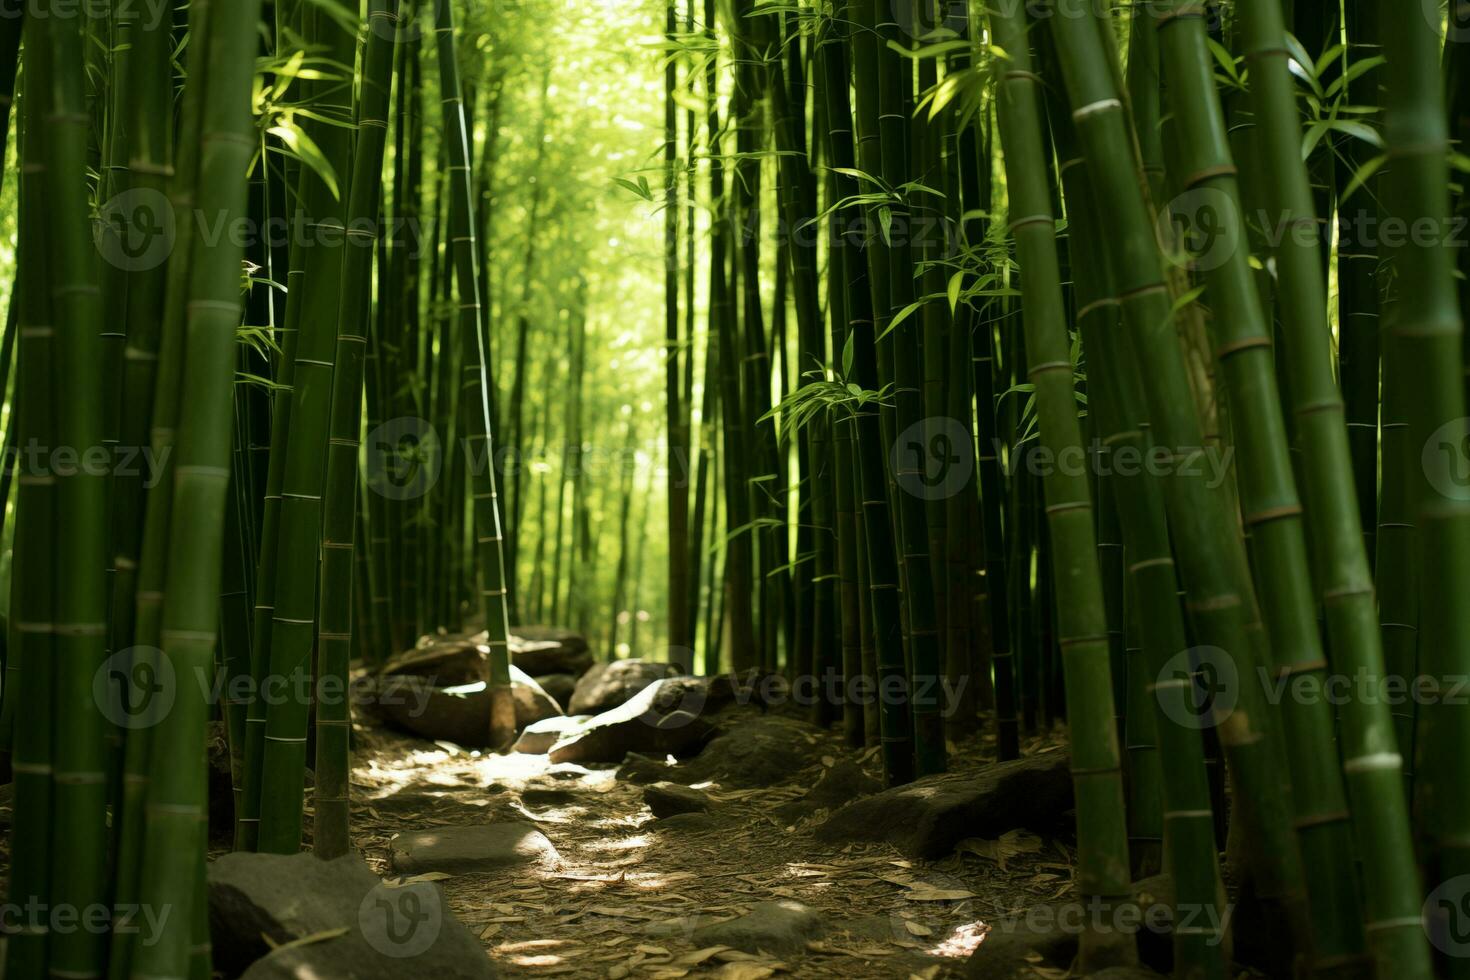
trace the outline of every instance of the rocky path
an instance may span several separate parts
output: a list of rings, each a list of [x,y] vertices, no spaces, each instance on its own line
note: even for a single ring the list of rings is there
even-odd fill
[[[477,937],[503,976],[675,978],[689,976],[940,977],[961,975],[990,924],[1038,903],[1064,898],[1071,890],[1072,848],[1021,829],[962,839],[938,861],[911,856],[923,843],[842,839],[865,834],[826,829],[839,806],[879,790],[873,753],[852,754],[830,735],[793,718],[747,710],[723,723],[727,734],[682,766],[635,759],[633,765],[554,763],[546,755],[481,753],[377,730],[362,731],[353,788],[358,847],[376,872],[389,879],[434,883],[449,909]],[[1064,746],[1039,743],[1028,747],[1034,758],[1064,760]],[[978,766],[985,752],[978,742],[957,753]],[[1063,975],[1038,961],[1036,976]],[[930,828],[942,838],[959,830]]]

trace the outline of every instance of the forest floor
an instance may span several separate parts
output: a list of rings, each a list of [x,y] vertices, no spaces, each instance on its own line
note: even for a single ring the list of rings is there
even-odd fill
[[[746,790],[696,782],[713,804],[707,820],[656,820],[643,800],[645,787],[619,778],[617,766],[552,764],[545,755],[480,753],[373,728],[359,728],[353,784],[355,844],[376,872],[391,878],[395,835],[498,821],[532,823],[555,846],[558,862],[491,872],[433,873],[450,909],[479,939],[505,977],[673,978],[716,975],[741,980],[766,976],[939,978],[959,975],[992,922],[1071,893],[1074,848],[1018,830],[995,840],[967,840],[948,858],[934,862],[908,859],[888,843],[824,843],[812,833],[829,814],[823,809],[792,818],[790,806],[828,769],[847,758],[875,775],[881,767],[875,749],[854,753],[836,736],[802,723],[803,745],[793,746],[785,780]],[[798,901],[821,915],[821,936],[778,954],[750,953],[697,941],[700,924],[744,915],[760,902]],[[994,757],[992,744],[978,736],[953,749],[952,769],[975,770]],[[1064,741],[1037,737],[1025,746],[1027,754],[1066,750]],[[1036,964],[1036,977],[1063,977],[1065,973]]]

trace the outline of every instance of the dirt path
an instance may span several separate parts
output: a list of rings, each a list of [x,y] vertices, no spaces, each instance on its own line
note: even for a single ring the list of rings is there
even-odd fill
[[[356,844],[376,871],[390,877],[390,843],[396,834],[504,820],[531,822],[549,839],[561,857],[560,866],[435,876],[452,910],[479,938],[505,976],[677,978],[687,976],[956,977],[987,928],[986,923],[1071,892],[1073,851],[1062,843],[1014,832],[997,841],[967,840],[955,855],[938,862],[908,860],[887,844],[827,844],[812,836],[826,810],[788,821],[777,810],[804,795],[825,769],[847,757],[876,773],[873,751],[854,755],[831,736],[808,726],[794,758],[812,762],[780,785],[751,789],[696,783],[714,802],[711,818],[683,828],[656,820],[643,802],[643,786],[617,779],[616,767],[551,764],[544,755],[492,755],[416,740],[378,729],[360,729],[353,789]],[[759,902],[798,901],[821,913],[825,935],[781,956],[743,953],[718,944],[701,946],[692,935],[697,924],[744,915]],[[977,740],[956,752],[955,769],[982,766],[987,746]],[[1035,742],[1027,752],[1057,750],[1053,743]]]

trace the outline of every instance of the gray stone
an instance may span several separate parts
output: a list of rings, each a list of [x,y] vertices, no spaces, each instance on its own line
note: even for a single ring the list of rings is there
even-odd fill
[[[555,673],[541,676],[536,679],[546,693],[556,701],[563,711],[569,709],[571,698],[576,686],[577,678],[569,673]]]
[[[355,980],[396,980],[408,973],[452,980],[487,980],[496,976],[495,967],[471,932],[453,916],[436,885],[424,881],[393,889],[379,880],[358,857],[349,856],[326,862],[306,852],[290,856],[234,852],[214,860],[208,867],[210,928],[215,969],[230,978],[243,974],[253,980],[310,976],[351,978]],[[348,932],[326,940],[271,953],[272,946],[344,929]]]
[[[691,939],[697,948],[723,944],[752,954],[761,951],[786,955],[803,952],[807,942],[824,934],[826,927],[818,912],[793,899],[758,903],[747,915],[695,929]]]
[[[518,730],[540,721],[564,715],[561,706],[536,680],[519,668],[511,664],[510,669],[512,688],[512,695],[515,705],[515,722]]]
[[[819,810],[831,810],[839,808],[857,799],[882,791],[883,785],[879,779],[868,774],[852,760],[844,759],[825,769],[811,789],[805,796],[776,808],[776,814],[782,821],[793,821]]]
[[[594,663],[586,638],[572,630],[553,626],[518,626],[509,640],[509,649],[513,663],[533,677],[563,673],[579,677]]]
[[[653,829],[663,832],[690,833],[700,833],[724,829],[723,825],[710,814],[697,812],[675,814],[655,821],[652,825]]]
[[[690,682],[697,683],[693,678],[662,679],[639,692],[622,705],[593,717],[580,731],[556,743],[547,754],[554,763],[620,763],[630,751],[662,757],[669,754],[680,755],[700,745],[708,738],[712,725],[705,718],[683,709]]]
[[[590,716],[567,716],[559,715],[535,722],[527,726],[512,747],[513,752],[529,754],[545,754],[559,740],[576,733],[590,720]]]
[[[506,822],[477,825],[446,827],[401,834],[391,842],[391,864],[396,874],[413,875],[436,871],[451,873],[483,872],[532,865],[550,869],[559,865],[560,858],[551,842],[535,827],[527,823]]]
[[[975,772],[928,776],[856,801],[840,809],[816,829],[817,839],[827,842],[888,841],[908,856],[935,859],[948,855],[960,840],[970,837],[993,837],[1017,827],[1044,833],[1067,830],[1066,812],[1072,807],[1072,787],[1066,752],[1055,752],[987,766]]]
[[[670,664],[631,659],[596,664],[579,679],[568,706],[570,714],[596,714],[607,711],[626,702],[640,691],[659,680],[676,675],[676,669]]]
[[[645,803],[656,817],[662,818],[685,813],[707,812],[713,803],[707,794],[680,784],[668,782],[658,782],[646,787],[643,795]]]
[[[742,716],[730,724],[697,755],[663,777],[668,780],[683,783],[715,782],[727,787],[744,788],[771,786],[786,782],[808,767],[818,764],[822,746],[813,740],[821,730],[803,721],[779,716],[753,714],[749,717]]]

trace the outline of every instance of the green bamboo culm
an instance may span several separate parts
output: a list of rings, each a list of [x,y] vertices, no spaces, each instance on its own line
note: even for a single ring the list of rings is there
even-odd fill
[[[23,453],[18,464],[12,567],[31,570],[11,577],[9,638],[5,676],[5,702],[15,702],[12,765],[14,775],[13,834],[27,846],[12,849],[8,901],[50,903],[53,737],[50,712],[56,637],[52,626],[56,584],[52,564],[56,551],[56,480],[43,456]],[[21,439],[47,447],[56,443],[57,340],[47,286],[48,273],[46,200],[43,193],[48,72],[43,22],[37,18],[25,19],[26,50],[19,129],[22,176],[19,189],[18,310],[18,358],[12,424]],[[6,940],[5,975],[26,980],[45,978],[48,935],[45,927],[22,922]]]
[[[377,220],[380,206],[395,45],[399,28],[398,0],[371,0],[367,13],[365,46],[345,248],[323,504],[320,621],[317,643],[319,689],[322,695],[317,701],[313,851],[325,860],[344,855],[350,850],[349,770],[350,701],[347,695],[354,625],[352,615],[361,417],[373,260],[378,243]]]
[[[57,401],[56,446],[72,448],[78,461],[55,466],[57,578],[53,619],[55,670],[51,717],[67,720],[57,727],[52,764],[53,839],[59,844],[51,852],[51,900],[59,907],[86,909],[108,900],[106,807],[108,755],[105,720],[93,694],[93,677],[105,658],[108,605],[107,556],[108,466],[98,467],[104,436],[105,358],[98,255],[94,244],[86,188],[90,121],[85,96],[84,18],[66,15],[58,8],[41,17],[35,40],[47,46],[49,85],[46,95],[43,186],[48,209],[45,218],[50,246],[49,284],[58,363],[65,365],[68,393]],[[87,976],[100,972],[105,956],[106,936],[92,930],[50,945],[49,967],[54,975]]]
[[[1078,892],[1083,901],[1117,902],[1129,893],[1130,873],[1126,812],[1117,728],[1114,717],[1106,617],[1094,530],[1094,511],[1086,472],[1056,465],[1045,476],[1046,511],[1056,572],[1058,642],[1062,652],[1072,750],[1072,769],[1078,828]],[[1033,66],[1023,6],[1007,5],[988,12],[993,44],[1005,53],[996,57],[996,107],[1009,191],[1008,223],[1015,240],[1023,294],[1022,311],[1030,382],[1034,384],[1041,439],[1055,459],[1084,458],[1058,261],[1050,188],[1047,183],[1038,92],[1041,82]],[[1080,936],[1080,967],[1086,972],[1137,962],[1133,936],[1118,929],[1089,929]]]
[[[1470,674],[1470,609],[1462,599],[1470,585],[1470,497],[1462,482],[1467,429],[1462,359],[1462,324],[1450,251],[1441,239],[1451,228],[1447,161],[1449,147],[1438,53],[1438,19],[1417,6],[1410,12],[1386,1],[1377,5],[1385,64],[1385,140],[1388,158],[1380,185],[1387,212],[1407,232],[1393,249],[1390,301],[1386,306],[1386,388],[1395,387],[1407,403],[1407,445],[1421,566],[1419,676],[1442,682]],[[1436,895],[1441,886],[1458,887],[1470,871],[1470,786],[1463,777],[1464,751],[1470,737],[1470,715],[1463,706],[1442,702],[1420,704],[1414,807],[1430,900],[1425,904],[1432,936],[1442,949],[1457,940],[1450,901]],[[1456,980],[1470,975],[1470,958],[1453,955],[1445,957],[1445,973]]]
[[[460,417],[467,442],[467,460],[472,461],[474,534],[481,605],[486,625],[488,653],[488,685],[491,698],[490,745],[500,747],[509,744],[515,733],[514,706],[510,696],[509,619],[505,576],[506,562],[500,509],[493,466],[494,445],[492,437],[485,338],[478,328],[482,299],[479,269],[475,263],[476,253],[469,143],[457,61],[452,0],[436,0],[435,29],[439,57],[445,138],[447,142],[450,180],[450,230],[458,305],[459,342],[464,345],[463,372]]]
[[[170,260],[166,269],[155,379],[151,400],[148,444],[155,458],[164,462],[158,483],[147,492],[136,582],[132,657],[128,663],[131,703],[136,709],[127,725],[120,798],[114,814],[116,877],[114,901],[125,904],[137,900],[142,868],[147,795],[153,741],[159,713],[168,710],[167,699],[147,690],[161,661],[163,602],[166,583],[174,484],[172,477],[179,406],[177,388],[181,374],[190,286],[188,258],[192,252],[196,222],[176,220]],[[204,43],[187,48],[188,73],[194,84],[185,87],[180,114],[180,142],[176,169],[167,185],[167,203],[174,216],[196,214],[197,175],[208,52]],[[118,932],[112,936],[108,975],[116,980],[130,975],[134,933]],[[212,2],[190,10],[192,30],[203,38]],[[141,38],[135,64],[152,42]]]
[[[1147,421],[1160,452],[1183,459],[1205,450],[1202,426],[1175,331],[1152,210],[1134,156],[1135,141],[1121,97],[1118,68],[1107,26],[1095,16],[1050,18],[1077,136],[1087,168],[1091,198],[1098,202],[1098,246],[1116,255],[1115,288],[1121,300],[1129,370],[1135,370],[1146,399]],[[1208,720],[1214,724],[1231,764],[1236,787],[1234,815],[1252,846],[1251,886],[1270,911],[1266,925],[1287,969],[1308,938],[1302,865],[1291,831],[1289,782],[1271,707],[1257,683],[1235,683],[1233,704],[1212,703]],[[1208,486],[1202,474],[1183,466],[1175,474],[1149,476],[1161,486],[1190,616],[1203,651],[1234,667],[1236,678],[1257,678],[1256,642],[1250,638],[1255,615],[1243,546],[1223,494]],[[1189,673],[1199,665],[1170,665]]]
[[[286,692],[266,709],[259,795],[259,850],[274,853],[295,853],[301,845],[308,727],[312,688],[312,652],[317,631],[317,586],[325,467],[321,464],[327,448],[345,245],[345,201],[322,169],[302,166],[296,214],[311,238],[293,243],[293,251],[302,253],[300,282],[292,282],[293,292],[300,291],[291,396],[290,425],[282,478],[274,603],[270,626],[268,676]],[[330,77],[312,83],[313,110],[332,121],[312,121],[307,127],[333,174],[348,174],[352,139],[350,127],[352,85]],[[355,63],[356,4],[327,0],[338,8],[335,17],[319,6],[304,7],[307,46],[320,45],[326,60],[348,72]]]
[[[1384,688],[1384,665],[1372,579],[1361,529],[1348,432],[1343,416],[1343,402],[1332,372],[1331,338],[1321,245],[1308,173],[1300,155],[1300,122],[1279,0],[1246,0],[1239,7],[1244,52],[1250,66],[1250,94],[1257,121],[1260,152],[1274,179],[1261,182],[1267,207],[1288,234],[1275,251],[1289,390],[1303,456],[1300,470],[1312,519],[1307,523],[1316,553],[1317,588],[1326,615],[1334,674],[1366,682],[1340,706],[1338,717],[1344,772],[1353,806],[1356,842],[1364,853],[1361,865],[1366,938],[1381,975],[1426,979],[1432,972],[1426,936],[1417,920],[1421,894],[1402,779],[1402,763]]]
[[[212,708],[195,679],[212,674],[217,633],[225,509],[229,504],[235,365],[242,304],[241,275],[243,248],[239,243],[208,243],[200,238],[189,256],[174,257],[188,267],[189,285],[182,370],[174,387],[181,406],[178,431],[161,641],[164,658],[179,681],[171,708],[159,718],[150,764],[140,895],[144,907],[174,909],[156,941],[134,946],[133,976],[208,978],[208,961],[198,951],[198,921],[182,910],[197,911],[204,862],[208,796],[205,751]],[[209,20],[201,34],[197,18],[191,43],[205,46],[209,68],[199,135],[196,204],[203,212],[236,221],[247,214],[249,169],[255,146],[251,109],[259,0],[195,0],[190,15]]]
[[[1212,306],[1218,375],[1229,400],[1240,457],[1239,475],[1243,523],[1249,530],[1273,668],[1279,678],[1289,678],[1294,694],[1280,705],[1313,926],[1313,950],[1319,972],[1332,975],[1362,968],[1352,963],[1365,949],[1352,865],[1342,859],[1354,846],[1341,775],[1335,760],[1333,710],[1322,689],[1327,670],[1312,590],[1301,507],[1296,491],[1269,329],[1253,278],[1239,191],[1206,41],[1203,7],[1175,0],[1162,5],[1153,25],[1157,30],[1178,143],[1180,200],[1186,210],[1209,209],[1220,221],[1221,236],[1205,257],[1206,298]]]

